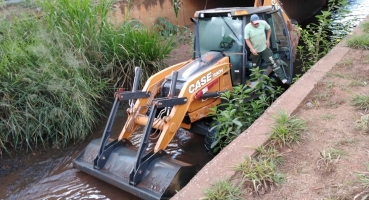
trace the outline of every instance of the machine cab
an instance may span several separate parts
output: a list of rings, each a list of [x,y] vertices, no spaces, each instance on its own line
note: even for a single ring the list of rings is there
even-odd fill
[[[281,9],[277,9],[273,6],[260,6],[262,7],[228,8],[221,8],[199,11],[195,12],[195,17],[197,17],[197,31],[195,41],[195,52],[200,51],[200,55],[213,51],[219,51],[221,52],[230,58],[232,83],[233,85],[244,84],[250,77],[252,65],[251,64],[250,51],[244,39],[244,28],[250,21],[250,16],[253,14],[258,14],[261,19],[266,21],[270,25],[272,32],[270,40],[270,47],[273,52],[273,56],[277,64],[281,66],[284,72],[289,79],[289,84],[292,79],[294,55],[286,22]],[[262,62],[260,66],[262,69],[266,69],[266,64]],[[273,72],[268,75],[272,78],[277,76]]]

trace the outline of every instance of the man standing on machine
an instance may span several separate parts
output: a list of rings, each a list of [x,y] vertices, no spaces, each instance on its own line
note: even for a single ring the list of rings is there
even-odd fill
[[[259,15],[253,14],[250,19],[250,23],[247,24],[244,29],[244,37],[247,45],[250,49],[251,52],[252,66],[255,67],[259,65],[262,57],[266,62],[268,67],[271,67],[284,85],[288,82],[287,78],[280,67],[276,63],[273,58],[273,51],[269,48],[270,44],[271,29],[269,24],[264,20],[260,20]],[[265,31],[267,31],[267,35],[265,35]]]

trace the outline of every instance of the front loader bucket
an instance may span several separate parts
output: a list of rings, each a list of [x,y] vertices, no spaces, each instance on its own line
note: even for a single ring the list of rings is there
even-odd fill
[[[130,174],[135,164],[136,160],[137,150],[131,145],[129,141],[124,141],[108,140],[109,145],[115,143],[114,145],[111,145],[112,149],[110,154],[107,158],[103,157],[107,161],[102,169],[98,169],[94,168],[94,160],[99,153],[101,139],[94,139],[85,149],[73,162],[73,166],[78,169],[93,176],[143,199],[168,199],[187,184],[191,178],[196,174],[195,167],[183,162],[173,159],[168,155],[161,156],[156,158],[150,162],[144,175],[141,182],[136,185],[130,184]]]

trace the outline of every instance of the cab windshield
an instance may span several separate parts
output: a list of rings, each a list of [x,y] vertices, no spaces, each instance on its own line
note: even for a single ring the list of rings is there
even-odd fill
[[[242,63],[243,44],[244,42],[242,34],[243,32],[242,21],[242,17],[220,17],[207,17],[199,19],[199,33],[200,51],[202,55],[210,51],[221,51],[230,57],[231,62],[232,66],[232,77],[235,77],[235,73],[240,70]]]

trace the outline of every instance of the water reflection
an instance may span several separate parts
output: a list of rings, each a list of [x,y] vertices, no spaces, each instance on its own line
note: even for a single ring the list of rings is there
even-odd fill
[[[332,25],[336,27],[341,27],[341,29],[339,29],[333,30],[333,38],[337,38],[334,36],[338,36],[338,37],[347,35],[348,33],[345,28],[345,26],[348,26],[349,30],[347,31],[350,31],[360,23],[369,13],[369,0],[348,0],[349,4],[346,8],[349,12],[338,15],[339,14],[333,14],[332,17],[333,22]]]

